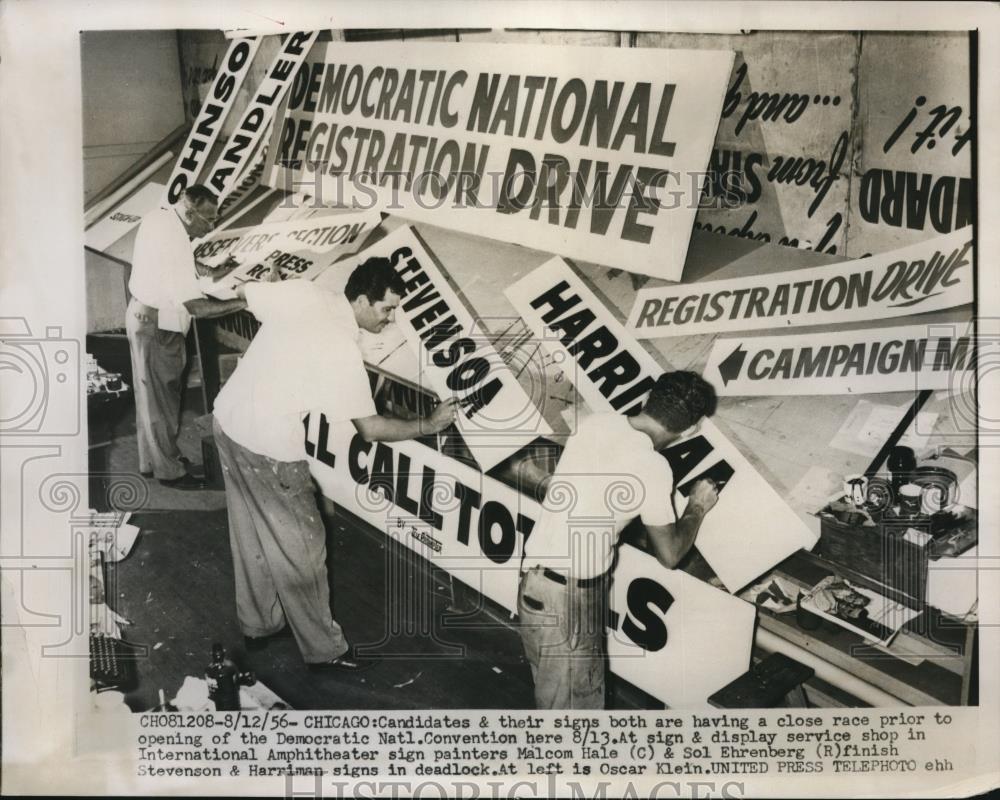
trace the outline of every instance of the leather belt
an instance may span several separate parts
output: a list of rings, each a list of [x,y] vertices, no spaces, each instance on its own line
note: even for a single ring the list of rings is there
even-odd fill
[[[573,579],[573,583],[577,588],[586,589],[593,588],[602,585],[606,579],[606,574],[602,574],[594,577],[583,579]],[[551,569],[543,567],[542,572],[544,577],[554,582],[564,586],[568,585],[570,579],[564,575]]]

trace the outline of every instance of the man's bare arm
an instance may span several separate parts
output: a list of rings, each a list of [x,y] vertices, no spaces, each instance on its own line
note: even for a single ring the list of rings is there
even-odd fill
[[[267,283],[277,283],[280,279],[280,270],[275,260],[269,257],[263,263],[269,266],[268,271],[264,277],[262,282]],[[234,292],[239,300],[245,301],[246,295],[246,289],[250,282],[241,282],[234,288]]]
[[[693,545],[705,514],[714,506],[718,498],[718,492],[713,482],[709,480],[700,480],[693,486],[684,512],[676,523],[660,526],[646,526],[654,555],[666,568],[673,569],[683,559]]]
[[[357,430],[367,442],[392,442],[410,439],[439,432],[450,425],[454,420],[458,401],[454,397],[440,403],[428,417],[414,420],[407,420],[377,415],[352,420]]]
[[[205,297],[184,301],[184,306],[190,315],[197,318],[213,318],[223,316],[246,308],[246,300],[241,298],[229,300],[218,300]]]

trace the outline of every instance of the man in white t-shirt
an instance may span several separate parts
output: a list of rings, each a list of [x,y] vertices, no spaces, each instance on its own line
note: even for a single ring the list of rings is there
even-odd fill
[[[156,477],[163,485],[179,489],[203,489],[201,482],[190,475],[177,444],[183,388],[181,380],[186,363],[185,339],[193,316],[213,317],[231,313],[246,306],[243,300],[221,301],[204,297],[199,286],[191,240],[205,235],[213,229],[218,213],[215,195],[203,185],[188,187],[176,206],[159,208],[144,216],[138,230],[134,247],[129,285],[130,300],[126,316],[126,330],[131,352],[140,472],[146,477]]]
[[[668,568],[674,568],[692,546],[704,516],[718,500],[714,482],[704,479],[693,484],[684,513],[678,518],[673,507],[673,472],[660,450],[693,431],[716,407],[716,395],[711,385],[692,371],[661,374],[639,414],[629,417],[614,413],[599,413],[586,418],[569,439],[547,487],[541,517],[525,543],[518,600],[519,629],[534,680],[537,709],[604,708],[604,635],[609,573],[621,531],[637,515],[646,527],[654,556]]]
[[[406,288],[388,258],[371,258],[353,271],[342,294],[303,280],[275,281],[278,274],[273,263],[268,282],[243,284],[237,290],[262,326],[215,401],[214,432],[225,479],[238,617],[249,650],[265,646],[267,640],[289,627],[307,664],[313,670],[356,670],[372,664],[358,659],[331,613],[326,555],[326,533],[316,502],[314,487],[305,455],[303,418],[311,411],[321,409],[330,423],[351,421],[366,441],[399,441],[441,431],[455,420],[456,399],[444,400],[426,419],[404,420],[377,415],[358,341],[361,329],[377,334],[390,322]]]

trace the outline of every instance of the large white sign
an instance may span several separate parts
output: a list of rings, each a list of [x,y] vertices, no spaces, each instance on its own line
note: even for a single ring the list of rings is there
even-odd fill
[[[833,324],[899,317],[973,303],[974,270],[971,226],[943,236],[887,253],[838,264],[736,279],[640,289],[626,325],[640,338],[648,338]]]
[[[403,226],[359,255],[359,261],[374,256],[388,257],[406,284],[406,294],[396,312],[396,322],[417,354],[420,383],[426,382],[440,398],[458,397],[459,406],[456,424],[470,450],[484,471],[498,464],[536,438],[552,432],[535,403],[493,347],[491,340],[462,302],[439,269],[433,256],[411,228]]]
[[[173,204],[177,202],[186,188],[196,183],[208,156],[220,132],[260,44],[259,37],[233,39],[219,69],[167,184],[166,202]]]
[[[812,549],[817,537],[712,422],[705,419],[698,434],[665,448],[663,455],[670,462],[677,487],[677,506],[684,507],[693,482],[708,477],[723,487],[717,504],[704,519],[695,545],[730,592],[738,590],[800,548]],[[563,260],[555,257],[504,291],[516,309],[539,338],[541,347],[558,363],[591,410],[629,412],[640,407],[656,378],[664,371]]]
[[[967,389],[976,383],[977,340],[967,324],[940,323],[800,335],[715,340],[704,374],[716,384],[720,394],[738,396],[802,395],[829,395],[915,391],[921,389]]]
[[[523,542],[540,516],[539,504],[502,483],[419,442],[367,443],[349,423],[329,423],[322,414],[312,414],[305,422],[305,447],[311,470],[324,495],[510,611],[515,611]],[[608,650],[611,670],[673,708],[706,706],[708,696],[743,673],[749,667],[755,616],[754,606],[678,571],[665,569],[653,558],[623,543],[614,575],[608,626]],[[447,640],[446,628],[439,635]]]
[[[256,147],[285,94],[297,69],[314,43],[319,31],[290,33],[285,39],[281,48],[257,89],[218,160],[213,171],[206,184],[217,193],[220,203],[228,196],[254,155]]]
[[[333,203],[362,202],[376,196],[401,216],[667,279],[680,278],[734,53],[727,51],[484,44],[393,42],[391,47],[335,42],[314,49],[299,71],[273,130],[266,183],[278,189],[305,192]]]

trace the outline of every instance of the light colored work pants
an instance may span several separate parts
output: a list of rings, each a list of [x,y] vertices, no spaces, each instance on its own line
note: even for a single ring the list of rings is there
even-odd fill
[[[288,622],[306,663],[318,663],[334,659],[349,650],[342,629],[332,618],[326,560],[326,532],[317,506],[314,488],[307,461],[282,462],[254,453],[231,439],[214,419],[213,430],[225,479],[231,549],[234,565],[237,612],[243,634],[258,638],[278,632]]]
[[[604,624],[607,590],[606,582],[601,581],[595,586],[582,588],[570,579],[564,586],[545,576],[542,567],[535,567],[522,574],[518,596],[519,632],[533,674],[536,708],[541,709],[603,709],[605,704]]]
[[[131,298],[126,315],[126,329],[132,362],[139,464],[140,473],[152,472],[157,479],[170,480],[182,477],[186,472],[177,443],[179,428],[182,387],[181,378],[186,362],[185,336],[181,333],[161,330],[157,327],[157,310]]]

